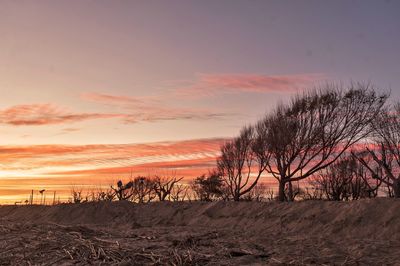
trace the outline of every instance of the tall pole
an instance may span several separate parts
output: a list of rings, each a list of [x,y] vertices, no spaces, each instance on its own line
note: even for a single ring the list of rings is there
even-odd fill
[[[31,191],[30,200],[30,205],[33,205],[33,190]]]
[[[55,205],[56,195],[56,191],[54,191],[53,200],[53,205]]]

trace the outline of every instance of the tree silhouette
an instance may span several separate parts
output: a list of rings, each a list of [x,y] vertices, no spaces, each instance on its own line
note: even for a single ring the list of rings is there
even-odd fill
[[[378,95],[371,86],[358,83],[352,85],[345,90],[334,84],[326,86],[318,90],[309,91],[298,95],[288,104],[278,106],[273,113],[269,114],[256,125],[255,138],[260,140],[264,147],[255,153],[257,157],[267,159],[267,171],[279,181],[279,192],[278,197],[280,201],[285,201],[285,185],[289,185],[288,199],[293,201],[292,182],[299,181],[309,177],[332,164],[337,160],[354,144],[363,139],[371,133],[370,124],[381,111],[389,95],[384,94]]]
[[[367,156],[362,156],[355,154],[354,155],[365,167],[372,174],[373,178],[378,179],[386,185],[396,198],[400,198],[400,104],[396,104],[393,109],[386,110],[385,112],[380,113],[372,123],[373,135],[372,141],[373,146],[365,148]],[[368,157],[372,158],[372,160],[368,161]]]

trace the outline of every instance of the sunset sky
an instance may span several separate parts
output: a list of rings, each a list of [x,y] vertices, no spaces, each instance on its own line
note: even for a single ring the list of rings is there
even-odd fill
[[[31,189],[45,189],[65,194],[72,185],[104,185],[131,174],[174,173],[189,180],[213,167],[221,143],[236,135],[242,126],[254,122],[279,102],[284,101],[297,92],[327,81],[367,81],[386,91],[391,91],[393,100],[400,99],[400,1],[234,1],[160,1],[0,1],[0,92],[0,203],[12,203],[18,200],[24,200]]]

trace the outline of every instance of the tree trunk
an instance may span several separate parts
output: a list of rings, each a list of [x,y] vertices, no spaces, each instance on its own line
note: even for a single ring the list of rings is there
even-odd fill
[[[393,193],[395,198],[400,198],[400,179],[398,179],[394,181],[393,184]]]
[[[288,183],[288,201],[294,201],[293,190],[292,182],[290,180]]]
[[[282,202],[285,201],[285,181],[281,180],[279,182],[279,188],[278,201]]]
[[[235,194],[233,198],[234,201],[240,201],[240,194],[239,193],[235,193]]]

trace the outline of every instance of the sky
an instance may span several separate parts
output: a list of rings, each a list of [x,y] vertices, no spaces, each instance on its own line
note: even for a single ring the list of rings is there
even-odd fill
[[[391,91],[392,99],[397,100],[400,95],[400,1],[314,1],[310,0],[244,1],[231,0],[177,1],[45,1],[0,1],[0,93],[0,202],[13,202],[24,198],[31,189],[45,189],[65,195],[72,185],[105,185],[133,174],[149,174],[160,173],[184,176],[188,180],[203,173],[214,166],[220,145],[237,134],[242,126],[253,123],[280,102],[284,102],[297,92],[331,81],[347,83],[353,81],[372,82],[378,90]]]

